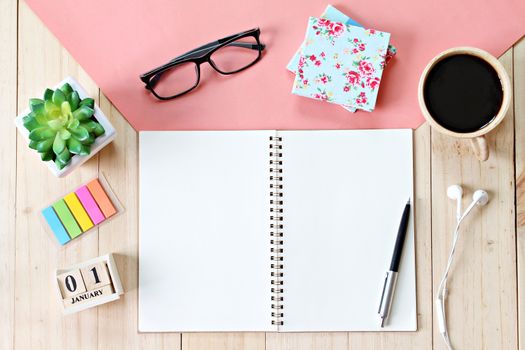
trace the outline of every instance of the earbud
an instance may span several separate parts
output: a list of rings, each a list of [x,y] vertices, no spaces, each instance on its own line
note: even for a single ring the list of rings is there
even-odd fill
[[[456,249],[456,245],[459,239],[460,230],[460,226],[463,221],[473,209],[475,206],[483,206],[487,204],[489,200],[489,194],[484,190],[476,190],[473,194],[473,200],[464,213],[461,213],[461,200],[463,192],[461,186],[457,185],[452,185],[447,188],[447,195],[449,198],[457,201],[457,223],[454,231],[452,247],[450,253],[444,273],[438,287],[437,296],[435,303],[439,331],[448,349],[452,349],[451,341],[448,332],[447,322],[445,308],[446,308],[447,290],[447,283],[451,266],[453,262]]]
[[[458,221],[459,220],[461,216],[461,204],[463,192],[462,187],[458,185],[452,185],[447,188],[447,195],[450,199],[458,201],[457,202],[457,211],[456,215]]]
[[[467,208],[463,214],[461,219],[462,219],[467,216],[474,207],[479,206],[483,206],[487,204],[489,200],[489,197],[487,192],[483,190],[476,190],[473,195],[473,200],[471,203]]]
[[[463,216],[464,218],[473,208],[473,207],[477,205],[482,206],[486,205],[488,203],[489,199],[488,193],[484,190],[476,190],[473,195],[473,200],[471,204],[467,208],[463,214],[462,213],[461,203],[463,192],[461,185],[452,185],[447,188],[447,195],[451,200],[456,200],[457,204],[457,211],[456,215],[457,221],[461,220]]]
[[[488,193],[484,190],[478,190],[474,192],[473,197],[473,201],[478,205],[483,206],[487,204],[489,200],[489,198]]]

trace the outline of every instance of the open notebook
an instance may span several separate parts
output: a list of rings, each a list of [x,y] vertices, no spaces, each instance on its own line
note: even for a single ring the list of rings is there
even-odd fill
[[[139,259],[139,332],[177,331],[379,331],[380,320],[377,314],[385,273],[389,266],[401,214],[413,190],[411,130],[355,131],[149,131],[140,133],[140,236]],[[393,331],[417,330],[413,218],[411,214],[391,316],[385,330]]]

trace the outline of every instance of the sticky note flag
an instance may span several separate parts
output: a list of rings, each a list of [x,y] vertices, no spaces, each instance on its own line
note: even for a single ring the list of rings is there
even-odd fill
[[[82,205],[88,214],[94,224],[96,225],[103,221],[105,218],[93,197],[86,186],[83,186],[78,189],[75,192]]]
[[[64,201],[65,201],[70,210],[77,222],[80,226],[83,232],[88,230],[93,227],[93,223],[89,217],[86,211],[80,202],[78,198],[74,192],[68,194],[64,197]]]
[[[82,232],[71,212],[63,199],[60,199],[52,205],[52,206],[66,230],[71,238],[75,238],[81,234]]]
[[[107,218],[115,214],[116,210],[112,202],[98,180],[99,179],[95,179],[87,184],[87,186],[91,194],[97,203],[103,214]]]
[[[71,240],[68,234],[57,215],[52,207],[48,207],[42,210],[42,214],[53,232],[55,236],[61,245],[63,245]]]

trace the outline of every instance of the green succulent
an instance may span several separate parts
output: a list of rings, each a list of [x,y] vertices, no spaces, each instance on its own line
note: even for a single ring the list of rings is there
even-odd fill
[[[73,154],[88,155],[96,138],[103,134],[105,130],[94,117],[94,100],[90,98],[80,99],[78,92],[73,90],[67,82],[57,90],[46,89],[43,99],[34,98],[29,100],[30,113],[23,118],[23,124],[30,132],[29,136],[30,142],[29,147],[39,152],[43,161],[54,161],[58,169],[63,169],[70,161]]]

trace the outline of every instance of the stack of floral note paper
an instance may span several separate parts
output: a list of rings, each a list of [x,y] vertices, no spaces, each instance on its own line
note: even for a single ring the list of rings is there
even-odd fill
[[[330,20],[332,22],[338,22],[354,26],[363,27],[362,25],[351,18],[331,5],[328,5],[325,10],[320,17],[324,19]],[[287,65],[287,69],[293,73],[296,74],[297,69],[301,55],[301,52],[305,43],[303,44],[296,53]],[[386,66],[391,59],[397,54],[397,50],[391,43],[388,47],[384,65]],[[357,108],[351,105],[342,105],[342,107],[351,112],[355,112]]]
[[[294,94],[342,105],[349,110],[361,109],[367,111],[373,111],[375,105],[384,67],[388,61],[395,53],[395,48],[389,45],[390,37],[389,33],[376,30],[363,28],[358,25],[347,25],[349,19],[344,23],[331,20],[325,17],[320,18],[310,17],[305,40],[297,57],[292,58],[288,68],[296,73],[293,89]],[[329,6],[325,14],[336,11],[333,7]]]

